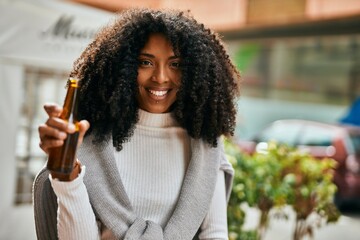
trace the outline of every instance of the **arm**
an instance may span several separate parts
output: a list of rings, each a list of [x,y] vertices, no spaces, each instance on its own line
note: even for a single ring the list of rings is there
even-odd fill
[[[57,227],[59,239],[100,239],[99,235],[99,231],[94,213],[91,206],[86,188],[83,182],[83,178],[85,173],[85,166],[82,166],[80,174],[77,178],[69,182],[64,182],[53,179],[50,174],[49,177],[52,187],[57,197],[58,204],[57,219]]]
[[[204,220],[201,226],[201,231],[198,239],[220,239],[218,240],[228,239],[227,218],[227,206],[225,186],[225,182],[224,171],[219,170],[215,190],[209,211]]]
[[[40,198],[47,193],[51,195],[51,192],[54,191],[57,197],[57,226],[58,234],[60,239],[93,239],[97,237],[85,238],[85,232],[74,232],[71,230],[74,226],[79,227],[83,226],[86,231],[91,231],[94,229],[98,232],[97,227],[90,229],[86,229],[93,224],[95,217],[90,204],[89,199],[85,185],[83,183],[83,177],[85,173],[85,166],[79,176],[78,175],[80,169],[79,165],[75,164],[73,172],[70,176],[63,176],[54,172],[53,171],[49,177],[52,190],[43,192],[41,187],[44,182],[39,182],[39,184],[35,186],[36,196]],[[62,111],[61,107],[55,104],[45,104],[44,108],[48,116],[47,121],[38,128],[40,140],[39,146],[45,153],[49,154],[49,149],[63,145],[64,141],[67,136],[67,133],[72,134],[75,130],[75,126],[59,118]],[[87,120],[83,120],[79,122],[79,132],[78,145],[80,145],[86,132],[90,126]],[[39,222],[45,221],[47,215],[42,214],[40,210],[36,220]],[[41,235],[43,226],[47,226],[39,224],[38,230]],[[50,207],[49,211],[56,207],[54,204],[48,206]],[[46,202],[41,202],[41,198],[38,201],[47,206]],[[97,234],[90,233],[91,236],[97,236]],[[62,182],[58,180],[67,181],[69,182]],[[39,209],[40,205],[35,208]],[[84,218],[86,220],[83,225]],[[56,180],[51,177],[57,178]],[[66,235],[68,232],[69,236]],[[81,236],[80,238],[76,236]]]

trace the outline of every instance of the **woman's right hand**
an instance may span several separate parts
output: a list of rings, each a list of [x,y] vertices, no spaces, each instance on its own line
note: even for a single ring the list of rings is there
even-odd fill
[[[45,104],[44,107],[45,110],[48,115],[47,121],[39,126],[38,129],[40,140],[39,146],[47,155],[50,148],[62,146],[67,135],[75,132],[75,125],[59,118],[62,111],[62,107],[56,104]],[[89,122],[87,120],[83,120],[78,123],[79,129],[78,147],[82,143],[84,135],[90,126]]]

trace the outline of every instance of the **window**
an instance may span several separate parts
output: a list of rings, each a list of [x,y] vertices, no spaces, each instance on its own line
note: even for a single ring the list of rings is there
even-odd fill
[[[280,143],[284,143],[290,145],[290,146],[294,146],[299,135],[302,129],[302,125],[300,124],[293,123],[289,122],[275,122],[275,123],[271,125],[262,132],[256,139],[257,142],[267,142],[273,140],[274,140]]]
[[[356,35],[351,35],[347,36],[335,36],[288,38],[268,39],[244,41],[234,41],[228,43],[231,56],[235,63],[242,73],[243,81],[243,96],[259,98],[267,98],[283,100],[338,105],[343,106],[351,104],[360,91],[360,82],[358,81],[360,77],[360,36]]]
[[[307,125],[305,130],[301,136],[299,143],[300,145],[315,146],[328,146],[332,145],[333,138],[334,139],[335,139],[337,132],[332,129],[323,128],[314,126]]]
[[[350,140],[354,148],[355,154],[360,155],[360,134],[356,135],[355,134],[350,136]]]

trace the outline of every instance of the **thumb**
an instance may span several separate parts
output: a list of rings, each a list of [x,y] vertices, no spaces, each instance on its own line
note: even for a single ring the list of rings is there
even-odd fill
[[[90,123],[86,120],[83,120],[78,123],[79,130],[79,134],[78,145],[79,147],[82,142],[85,134],[90,127]]]

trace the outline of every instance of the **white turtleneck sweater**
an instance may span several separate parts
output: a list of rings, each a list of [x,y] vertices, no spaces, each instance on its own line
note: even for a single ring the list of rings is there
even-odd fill
[[[114,148],[114,153],[121,178],[132,206],[137,214],[144,219],[153,221],[164,227],[171,216],[177,202],[187,167],[191,156],[190,147],[190,139],[185,130],[179,126],[170,113],[162,114],[152,114],[139,109],[139,121],[136,125],[134,133],[129,142],[123,144],[123,151],[117,152]],[[71,182],[61,182],[50,178],[52,186],[58,198],[58,234],[60,239],[105,239],[110,234],[108,230],[99,230],[96,223],[83,180],[86,169],[84,165],[78,178]],[[225,183],[223,171],[219,170],[217,183],[209,212],[205,218],[201,227],[200,239],[227,239],[227,225]]]

